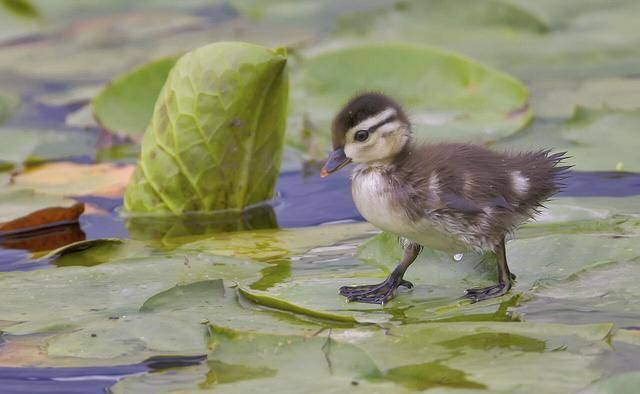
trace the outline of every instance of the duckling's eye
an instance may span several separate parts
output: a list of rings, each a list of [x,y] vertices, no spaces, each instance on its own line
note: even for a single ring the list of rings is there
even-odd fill
[[[365,130],[360,130],[355,133],[354,138],[357,141],[362,142],[368,139],[369,135],[369,132]]]

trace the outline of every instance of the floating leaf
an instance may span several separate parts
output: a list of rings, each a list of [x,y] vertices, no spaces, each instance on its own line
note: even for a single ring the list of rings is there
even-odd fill
[[[525,1],[479,0],[469,4],[463,0],[408,0],[401,3],[390,3],[386,6],[369,12],[355,12],[344,17],[334,41],[363,41],[376,42],[392,40],[441,46],[467,54],[528,80],[546,78],[583,78],[587,76],[633,75],[640,65],[639,56],[640,41],[634,16],[640,11],[640,5],[634,1],[620,1],[615,3],[599,1],[586,2],[578,0],[557,1]]]
[[[631,393],[635,392],[640,384],[640,372],[625,372],[603,379],[599,380],[591,385],[579,391],[582,394],[610,394]]]
[[[350,317],[360,322],[382,322],[391,320],[412,321],[431,321],[482,313],[490,315],[499,307],[501,300],[496,299],[471,307],[459,301],[466,288],[489,285],[495,282],[495,264],[492,260],[471,252],[465,253],[461,262],[455,262],[451,254],[425,249],[407,272],[406,278],[414,283],[415,287],[409,292],[400,289],[398,298],[382,308],[378,305],[355,303],[346,304],[337,291],[340,286],[381,282],[392,270],[401,256],[401,246],[393,235],[382,234],[365,243],[357,256],[368,264],[344,256],[342,265],[329,271],[315,270],[292,270],[292,279],[263,291],[241,288],[257,303],[303,315],[316,316],[345,322]],[[593,234],[584,233],[546,234],[531,234],[531,238],[517,238],[506,245],[510,268],[518,277],[511,294],[529,294],[534,284],[542,280],[564,280],[572,274],[596,262],[634,259],[640,257],[640,249],[637,236],[612,237],[609,233]]]
[[[616,110],[635,110],[640,108],[640,79],[634,78],[601,78],[575,81],[566,78],[562,80],[535,80],[529,85],[531,92],[533,109],[537,117],[546,118],[567,118],[571,117],[576,107],[599,108],[604,108]]]
[[[516,310],[527,315],[530,320],[547,321],[551,316],[556,321],[564,321],[568,323],[580,323],[592,321],[592,315],[597,312],[601,316],[621,327],[638,323],[637,317],[640,313],[640,309],[635,301],[640,297],[640,291],[635,284],[638,280],[637,273],[640,266],[640,257],[630,261],[620,261],[599,263],[575,273],[561,281],[541,281],[530,295],[532,300]]]
[[[640,110],[633,110],[593,109],[577,107],[571,119],[563,122],[535,122],[528,128],[510,138],[492,144],[493,148],[499,149],[522,150],[545,149],[552,147],[556,150],[567,150],[571,158],[567,160],[568,164],[575,165],[575,170],[586,171],[640,171],[640,158],[636,153],[640,148],[640,140],[638,130],[640,122]]]
[[[17,103],[15,98],[2,95],[0,95],[0,124],[10,117],[12,111],[15,107]]]
[[[524,85],[508,75],[457,54],[433,48],[398,44],[371,44],[344,48],[322,53],[305,60],[299,73],[296,77],[296,91],[292,100],[299,112],[306,111],[311,123],[327,136],[331,119],[349,98],[361,91],[381,91],[395,98],[409,110],[417,137],[424,141],[443,140],[486,141],[504,137],[523,127],[532,117],[527,105],[528,93]]]
[[[142,143],[142,154],[139,165],[125,194],[125,208],[131,212],[142,213],[146,212],[179,214],[190,211],[209,211],[225,209],[239,210],[270,198],[277,178],[282,150],[288,88],[285,69],[286,57],[255,45],[240,43],[217,43],[200,48],[183,56],[173,68],[156,104],[153,116]]]
[[[609,170],[640,171],[640,133],[639,129],[640,123],[640,110],[633,111],[593,110],[582,108],[577,108],[572,118],[564,124],[561,134],[563,138],[570,142],[569,152],[574,158],[569,161],[582,171]]]
[[[28,0],[1,0],[0,4],[4,6],[5,9],[9,11],[15,15],[26,18],[35,19],[39,19],[40,15],[36,7]]]
[[[11,188],[3,190],[0,194],[0,235],[5,236],[10,233],[16,233],[30,231],[63,224],[77,223],[79,216],[84,212],[84,204],[73,200],[55,196],[40,194],[32,190]]]
[[[87,165],[68,162],[55,162],[34,167],[14,177],[13,181],[16,186],[23,188],[30,188],[44,194],[63,196],[84,196],[88,195],[110,197],[121,197],[133,171],[133,166],[112,164],[108,163]]]
[[[295,392],[301,387],[317,392],[413,392],[417,389],[489,389],[493,391],[576,391],[604,374],[589,367],[597,357],[596,350],[585,354],[584,348],[600,346],[612,326],[607,324],[583,326],[572,325],[513,323],[431,323],[399,326],[384,331],[374,326],[346,329],[326,330],[313,337],[267,335],[237,330],[214,329],[212,333],[213,348],[205,366],[124,378],[111,389],[115,392],[146,392],[160,386],[175,391],[216,389],[232,393],[258,391],[270,388]],[[536,373],[524,376],[513,373],[513,365],[526,365]],[[471,343],[478,347],[455,347],[459,343]],[[482,342],[489,338],[499,338],[498,343]],[[539,379],[540,374],[552,375],[554,379]]]
[[[152,117],[154,105],[171,69],[177,61],[177,57],[171,56],[150,62],[136,68],[128,73],[122,75],[113,80],[94,98],[92,103],[94,114],[101,126],[112,132],[134,135],[143,133]]]
[[[0,166],[3,162],[12,165],[32,164],[43,161],[75,157],[95,157],[96,136],[83,132],[76,132],[57,130],[34,130],[28,129],[2,128],[0,132],[0,140],[4,141],[0,146]]]
[[[73,266],[83,266],[88,267],[109,262],[135,257],[143,257],[151,252],[144,244],[133,241],[125,241],[114,238],[100,238],[75,242],[53,250],[40,258],[45,261],[50,261],[58,267]]]

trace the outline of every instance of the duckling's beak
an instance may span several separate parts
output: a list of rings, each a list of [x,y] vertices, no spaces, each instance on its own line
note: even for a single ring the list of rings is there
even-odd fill
[[[320,173],[320,176],[323,178],[336,171],[337,171],[351,162],[350,158],[346,157],[343,147],[341,147],[334,150],[329,156],[325,164]]]

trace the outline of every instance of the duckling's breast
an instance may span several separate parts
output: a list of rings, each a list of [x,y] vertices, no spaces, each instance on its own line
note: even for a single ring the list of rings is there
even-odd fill
[[[441,225],[432,221],[426,216],[416,221],[411,219],[407,210],[395,196],[393,186],[385,171],[372,168],[357,168],[352,177],[352,194],[353,200],[360,214],[370,223],[384,231],[392,233],[429,248],[457,253],[469,249],[456,235],[444,232]]]

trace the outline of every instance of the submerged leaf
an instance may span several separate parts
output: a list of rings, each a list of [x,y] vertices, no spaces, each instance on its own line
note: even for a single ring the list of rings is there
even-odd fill
[[[154,105],[171,69],[177,61],[177,57],[173,56],[150,62],[116,78],[107,85],[92,101],[94,115],[103,128],[113,132],[132,135],[143,134],[153,114]]]
[[[168,213],[179,214],[191,211],[209,211],[227,209],[241,210],[248,206],[262,202],[272,196],[279,169],[283,143],[288,89],[285,67],[286,59],[281,53],[271,51],[255,45],[240,43],[217,43],[200,48],[183,56],[171,71],[156,103],[153,116],[143,139],[141,159],[125,194],[125,209],[134,213]]]

